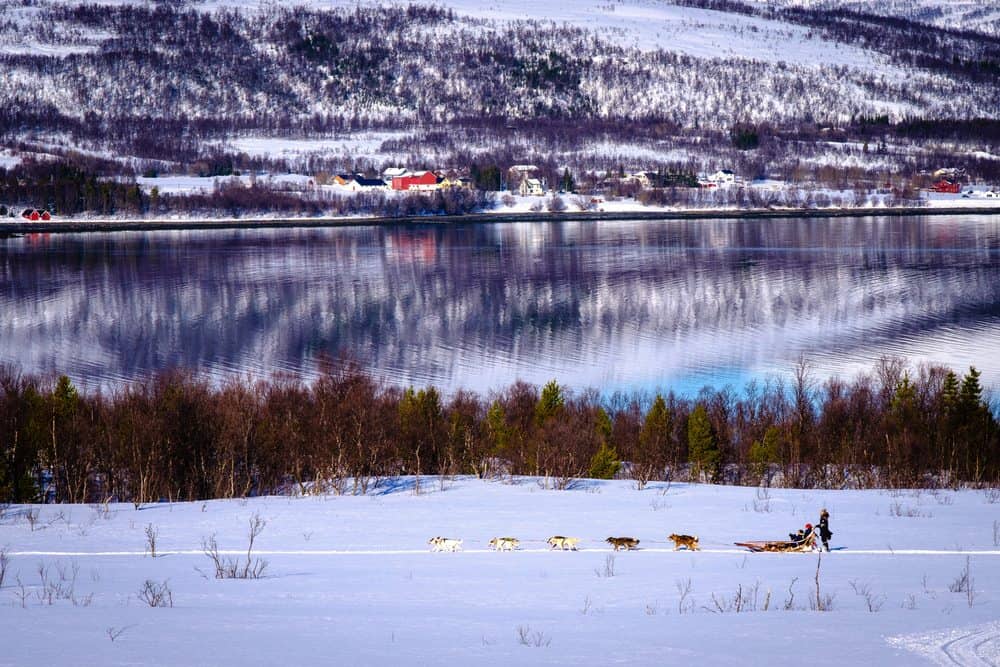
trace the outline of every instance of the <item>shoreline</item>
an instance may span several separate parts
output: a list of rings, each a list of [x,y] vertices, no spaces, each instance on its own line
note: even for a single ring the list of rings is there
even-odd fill
[[[449,216],[441,215],[407,216],[266,218],[256,217],[237,218],[181,219],[72,219],[41,222],[0,222],[0,236],[44,233],[73,233],[96,232],[307,228],[324,228],[391,225],[485,224],[494,223],[585,221],[602,222],[670,220],[732,219],[835,218],[933,216],[949,215],[1000,216],[1000,207],[878,207],[874,208],[830,209],[743,209],[667,210],[605,212],[572,212],[480,213]]]

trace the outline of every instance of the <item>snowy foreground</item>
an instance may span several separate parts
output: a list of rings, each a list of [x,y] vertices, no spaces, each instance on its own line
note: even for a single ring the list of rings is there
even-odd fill
[[[629,481],[582,482],[570,491],[545,490],[535,479],[521,478],[514,483],[424,478],[419,496],[411,479],[396,480],[366,496],[270,497],[248,500],[146,505],[5,507],[0,525],[0,545],[10,558],[0,596],[1,665],[87,665],[460,664],[674,664],[693,659],[697,665],[1000,664],[1000,499],[988,492],[758,490],[742,487],[654,484],[638,492]],[[834,552],[818,554],[750,554],[732,545],[734,541],[781,538],[807,521],[815,523],[822,506],[830,509]],[[268,561],[261,580],[218,580],[201,544],[213,534],[226,557],[245,559],[249,521],[256,514],[266,521],[252,554]],[[139,594],[147,580],[170,589],[173,607],[153,608]],[[703,552],[674,552],[666,536],[673,532],[700,535]],[[426,539],[436,535],[465,539],[462,553],[430,553]],[[550,552],[543,541],[554,533],[582,538],[580,552]],[[610,535],[639,537],[640,550],[613,554],[603,540]],[[521,550],[502,553],[488,551],[488,540],[500,535],[519,537]],[[967,565],[973,591],[951,592]],[[820,603],[830,611],[816,611],[816,564],[820,564]],[[157,557],[148,555],[147,530],[155,532]]]

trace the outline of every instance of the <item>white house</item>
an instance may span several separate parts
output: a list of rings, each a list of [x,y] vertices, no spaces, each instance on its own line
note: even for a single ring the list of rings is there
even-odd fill
[[[736,175],[732,170],[724,169],[716,172],[710,175],[708,180],[719,185],[725,185],[734,184],[736,181]]]
[[[521,182],[518,191],[521,196],[544,196],[544,188],[540,179],[534,178],[524,178]]]
[[[507,189],[513,190],[515,186],[527,178],[531,178],[536,177],[539,170],[537,166],[528,164],[519,164],[511,166],[508,170],[506,179]]]

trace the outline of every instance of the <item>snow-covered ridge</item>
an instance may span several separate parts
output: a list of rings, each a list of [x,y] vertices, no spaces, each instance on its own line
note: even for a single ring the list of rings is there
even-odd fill
[[[989,35],[1000,36],[1000,6],[988,0],[883,0],[879,2],[871,2],[867,0],[749,0],[758,4],[775,4],[820,9],[844,9],[887,16],[900,17],[940,27],[959,30],[976,30]]]
[[[661,49],[703,58],[742,58],[807,66],[831,65],[857,67],[872,71],[883,71],[887,65],[884,58],[865,50],[821,38],[807,28],[767,19],[642,0],[602,3],[594,1],[555,3],[538,3],[533,0],[497,0],[487,3],[458,0],[428,3],[451,9],[459,16],[479,20],[480,30],[496,29],[528,19],[581,28],[623,47],[649,51]],[[58,25],[41,39],[36,35],[2,40],[0,53],[44,53],[59,56],[96,50],[99,44],[113,36],[105,31],[72,29]],[[190,5],[203,11],[236,10],[251,13],[266,11],[273,6],[269,1],[234,3],[203,2]],[[6,9],[17,25],[28,26],[39,20],[43,8],[55,4],[53,0],[42,0],[36,6]],[[318,10],[349,10],[360,4],[355,0],[334,0],[330,2],[299,2],[290,4]],[[361,4],[406,7],[411,2],[381,2]],[[138,1],[98,3],[113,6],[144,5]]]

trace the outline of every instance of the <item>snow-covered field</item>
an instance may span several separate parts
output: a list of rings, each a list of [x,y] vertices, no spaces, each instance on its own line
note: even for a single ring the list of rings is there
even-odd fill
[[[7,638],[0,664],[96,665],[449,664],[702,664],[835,665],[996,664],[1000,657],[1000,503],[993,493],[978,491],[909,492],[782,490],[655,483],[639,492],[628,481],[581,481],[573,491],[550,491],[529,477],[510,482],[424,478],[418,495],[411,477],[391,481],[367,496],[268,497],[239,501],[96,506],[8,506],[0,523],[0,544],[10,557],[0,598],[0,623]],[[818,554],[749,554],[732,545],[735,540],[779,538],[808,521],[816,522],[821,506],[830,510],[834,552]],[[214,535],[228,557],[245,559],[249,520],[256,514],[267,522],[251,556],[268,561],[263,579],[217,580],[201,543]],[[146,580],[170,589],[173,607],[152,608],[139,597]],[[674,552],[665,537],[672,532],[699,534],[703,552]],[[549,552],[543,540],[555,533],[583,538],[579,552]],[[461,553],[430,553],[426,540],[436,534],[465,540]],[[613,554],[603,540],[612,534],[639,537],[640,550]],[[488,539],[502,534],[521,538],[521,550],[505,554],[487,550]],[[972,592],[951,592],[967,565]],[[157,558],[147,555],[147,527],[157,534]],[[830,610],[815,611],[817,566],[820,602]]]
[[[225,144],[226,148],[236,152],[244,152],[251,156],[259,157],[292,158],[314,155],[347,157],[355,159],[367,158],[390,159],[394,157],[405,159],[406,155],[381,152],[380,148],[386,140],[399,139],[407,136],[406,132],[360,132],[339,137],[333,137],[314,139],[296,139],[265,137],[260,136],[235,138]]]
[[[263,184],[271,186],[291,186],[305,189],[310,183],[310,177],[303,174],[272,174],[253,177],[249,175],[216,177],[182,176],[178,175],[147,177],[136,177],[136,183],[148,193],[155,186],[160,194],[180,194],[184,195],[200,193],[210,193],[217,187],[238,182],[247,188],[256,180]]]

